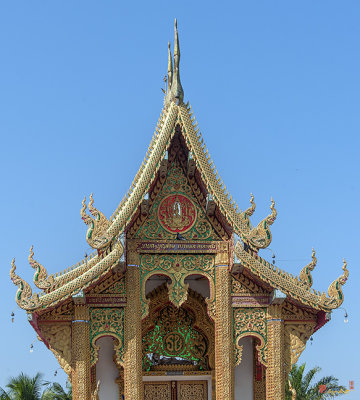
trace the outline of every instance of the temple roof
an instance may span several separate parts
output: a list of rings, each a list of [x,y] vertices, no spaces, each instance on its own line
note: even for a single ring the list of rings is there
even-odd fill
[[[259,256],[258,251],[269,246],[272,238],[270,228],[277,216],[275,201],[271,201],[271,213],[256,226],[252,227],[249,217],[255,212],[254,198],[251,194],[250,207],[242,212],[232,198],[217,171],[197,125],[191,106],[183,102],[184,93],[180,80],[180,49],[176,21],[175,24],[175,43],[173,64],[169,45],[169,56],[167,82],[163,109],[157,124],[155,132],[144,159],[129,190],[113,214],[109,219],[94,206],[94,200],[91,194],[88,207],[84,198],[80,216],[88,226],[86,240],[95,251],[92,255],[74,266],[69,268],[58,276],[48,275],[45,268],[33,259],[33,252],[31,248],[29,259],[30,265],[35,269],[34,284],[44,292],[40,295],[33,294],[30,286],[15,273],[15,261],[13,260],[10,277],[18,287],[16,301],[21,308],[30,311],[51,307],[93,284],[119,262],[124,253],[124,245],[123,234],[133,219],[137,211],[146,197],[161,169],[178,126],[189,153],[189,162],[193,163],[200,176],[209,201],[213,202],[225,219],[234,237],[238,239],[235,249],[235,255],[245,267],[260,279],[285,293],[290,297],[309,307],[326,311],[339,307],[343,300],[341,288],[349,275],[344,262],[344,274],[329,286],[328,297],[311,289],[312,279],[310,273],[314,266],[314,261],[303,269],[299,279],[277,269]],[[85,212],[88,208],[90,215]]]

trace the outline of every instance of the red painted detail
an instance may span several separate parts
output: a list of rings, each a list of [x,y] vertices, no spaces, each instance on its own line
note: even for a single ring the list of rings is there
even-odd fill
[[[184,195],[180,194],[176,194],[174,195],[170,195],[164,198],[159,205],[158,210],[158,217],[159,221],[163,228],[172,233],[184,233],[191,229],[195,222],[196,218],[196,209],[194,204],[189,198]]]

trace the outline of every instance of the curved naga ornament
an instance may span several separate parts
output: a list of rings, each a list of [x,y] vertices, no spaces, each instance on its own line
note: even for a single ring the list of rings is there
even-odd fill
[[[107,234],[107,230],[111,224],[109,220],[107,219],[103,213],[93,206],[94,201],[93,198],[93,194],[90,195],[90,200],[88,205],[89,211],[94,218],[87,214],[86,213],[86,199],[85,197],[82,203],[83,206],[80,213],[83,220],[89,227],[86,235],[86,239],[88,243],[91,247],[96,249],[100,249],[110,244],[113,238]]]
[[[299,278],[306,286],[311,287],[313,283],[313,280],[311,275],[311,271],[313,271],[317,263],[317,259],[315,255],[315,251],[316,250],[312,249],[312,261],[302,269],[299,275]]]
[[[28,259],[31,266],[31,267],[35,269],[35,273],[33,279],[34,283],[38,288],[43,290],[50,289],[51,289],[54,283],[54,278],[52,275],[48,276],[48,274],[46,270],[43,265],[42,265],[35,260],[33,258],[34,254],[33,250],[33,246],[31,246],[30,251],[30,253]]]
[[[338,308],[343,302],[344,298],[342,290],[342,286],[346,283],[347,280],[349,275],[349,271],[347,269],[347,263],[344,258],[343,260],[343,264],[344,263],[342,268],[344,272],[344,273],[329,286],[328,291],[328,295],[330,298],[329,302],[333,307],[331,308]]]
[[[254,197],[252,193],[251,192],[251,196],[250,201],[251,205],[248,209],[243,212],[242,211],[241,217],[246,221],[249,228],[251,229],[251,225],[250,222],[249,217],[253,215],[254,211],[255,211],[256,205],[254,201]]]
[[[14,257],[11,264],[12,266],[10,270],[10,277],[14,284],[18,286],[18,288],[15,299],[20,308],[28,311],[36,308],[40,305],[39,300],[38,294],[32,293],[32,290],[29,284],[18,276],[15,272],[16,268],[15,261]]]
[[[277,214],[275,207],[275,203],[273,199],[271,199],[271,214],[258,224],[257,227],[252,229],[249,234],[246,238],[250,246],[256,251],[261,248],[267,248],[271,242],[272,238],[271,232],[269,226],[272,225],[276,218]]]

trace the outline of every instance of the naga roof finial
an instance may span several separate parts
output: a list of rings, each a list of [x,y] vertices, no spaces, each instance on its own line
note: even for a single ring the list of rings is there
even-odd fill
[[[271,242],[272,238],[270,229],[270,225],[272,225],[276,218],[277,214],[275,207],[275,201],[271,197],[271,204],[270,208],[272,213],[259,223],[256,227],[252,229],[247,237],[248,243],[252,248],[256,251],[261,248],[267,248]]]
[[[11,261],[10,277],[13,282],[18,288],[15,299],[19,307],[23,309],[28,311],[37,308],[39,305],[39,298],[37,294],[33,293],[31,288],[29,284],[24,280],[18,276],[15,272],[16,271],[15,258]]]
[[[28,259],[31,266],[35,271],[33,279],[35,285],[39,288],[44,290],[49,289],[51,289],[54,283],[54,278],[52,275],[48,276],[48,274],[44,266],[42,265],[33,258],[34,254],[33,250],[33,246],[31,246],[30,251],[30,253]]]
[[[170,43],[169,44],[168,78],[168,86],[166,95],[165,100],[165,104],[167,104],[171,101],[173,101],[178,105],[183,102],[184,94],[180,79],[180,70],[179,66],[180,62],[180,50],[178,33],[177,26],[177,21],[175,18],[175,32],[174,55],[174,65],[172,65]]]
[[[108,236],[106,232],[110,225],[110,221],[106,218],[104,214],[97,209],[94,205],[93,194],[90,194],[90,200],[88,206],[89,211],[92,217],[86,213],[87,206],[86,205],[86,196],[82,202],[82,206],[80,214],[83,220],[89,227],[87,232],[86,239],[89,245],[94,248],[99,249],[104,247],[110,245],[112,238]]]
[[[346,282],[348,278],[349,274],[349,272],[347,269],[347,263],[344,258],[343,260],[343,265],[342,270],[344,271],[342,275],[331,284],[328,289],[328,295],[331,299],[331,303],[337,307],[335,308],[340,307],[344,300],[343,292],[342,291],[342,287]]]
[[[315,251],[316,250],[312,249],[312,261],[303,268],[300,273],[299,276],[300,281],[302,281],[306,286],[311,287],[313,282],[312,276],[311,275],[311,271],[313,271],[317,263],[317,259],[315,255]]]

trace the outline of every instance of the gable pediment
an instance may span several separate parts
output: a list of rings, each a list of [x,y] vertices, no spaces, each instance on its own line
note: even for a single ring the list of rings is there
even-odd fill
[[[169,150],[169,158],[165,175],[161,180],[161,170],[157,181],[153,186],[149,195],[150,201],[146,216],[141,212],[128,231],[128,238],[140,240],[175,240],[180,237],[186,240],[219,241],[229,237],[215,216],[206,215],[206,202],[203,188],[198,184],[194,175],[188,176],[187,150],[180,140],[180,133],[176,136]]]

